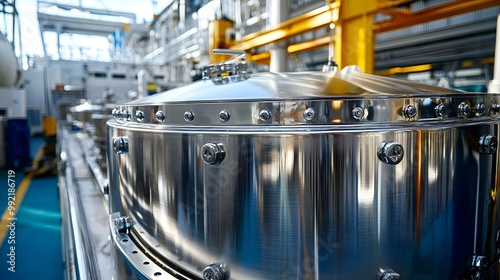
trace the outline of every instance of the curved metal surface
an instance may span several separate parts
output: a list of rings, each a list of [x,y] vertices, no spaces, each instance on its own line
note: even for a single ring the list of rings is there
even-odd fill
[[[144,250],[158,259],[202,278],[204,268],[214,265],[226,268],[230,279],[372,279],[398,277],[405,279],[453,279],[472,268],[472,256],[482,256],[489,261],[495,258],[500,217],[496,208],[499,158],[491,140],[499,137],[500,116],[497,109],[500,95],[467,93],[415,84],[346,70],[327,73],[269,73],[252,76],[246,80],[221,85],[213,81],[203,81],[157,95],[117,106],[114,111],[115,119],[107,122],[107,141],[111,212],[119,212],[134,222],[131,230]],[[115,139],[127,139],[127,153],[111,153]]]
[[[499,184],[492,169],[499,156],[479,153],[479,139],[484,134],[498,135],[498,117],[493,122],[454,123],[437,127],[418,126],[368,130],[362,127],[350,127],[339,131],[309,126],[285,130],[281,127],[270,127],[265,131],[234,129],[227,133],[192,130],[149,130],[123,126],[113,121],[108,122],[108,137],[126,136],[129,140],[129,154],[109,155],[111,211],[119,211],[132,219],[143,243],[156,255],[200,276],[204,267],[212,263],[225,263],[231,271],[231,279],[375,279],[380,267],[390,267],[404,278],[450,279],[469,269],[468,259],[475,253],[494,254],[489,245],[498,229],[491,211]],[[404,158],[396,165],[388,165],[376,158],[380,143],[389,139],[400,143],[405,149]],[[225,160],[218,165],[204,164],[201,146],[211,142],[224,144]]]
[[[186,86],[173,89],[163,93],[154,95],[128,103],[133,106],[142,105],[155,105],[160,104],[191,101],[195,102],[210,101],[214,102],[227,101],[255,100],[260,101],[297,100],[338,97],[373,96],[377,95],[379,98],[385,96],[403,96],[407,97],[416,96],[425,97],[437,95],[450,95],[462,93],[457,91],[398,80],[393,78],[377,76],[356,72],[334,71],[332,72],[302,72],[280,73],[263,73],[254,75],[246,80],[235,83],[229,83],[222,87],[209,80],[202,80]]]

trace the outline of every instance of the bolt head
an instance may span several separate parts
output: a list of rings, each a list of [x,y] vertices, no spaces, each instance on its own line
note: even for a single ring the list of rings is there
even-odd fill
[[[123,154],[128,153],[129,150],[128,137],[114,137],[112,142],[114,154]]]
[[[497,150],[498,145],[498,141],[496,137],[492,135],[484,135],[480,137],[479,146],[479,152],[485,154],[494,154]]]
[[[307,121],[311,121],[315,118],[316,114],[315,110],[312,108],[306,108],[308,109],[304,110],[303,115],[304,117]]]
[[[444,116],[446,108],[445,108],[444,104],[441,103],[437,105],[436,106],[434,109],[436,117],[440,118]]]
[[[195,116],[193,115],[195,114],[190,111],[186,111],[184,114],[184,120],[188,122],[192,122],[193,121]]]
[[[382,162],[393,165],[400,163],[403,158],[404,154],[404,149],[402,145],[396,142],[392,141],[385,141],[380,143],[379,148],[377,154],[378,157]]]
[[[143,121],[145,117],[145,113],[143,111],[139,110],[137,110],[136,113],[136,117],[137,121],[141,122]]]
[[[219,117],[222,122],[226,122],[229,121],[230,117],[230,113],[226,110],[222,110],[219,114]]]
[[[494,113],[496,113],[500,112],[500,104],[497,103],[493,103],[491,109]]]
[[[405,118],[412,118],[416,117],[417,113],[417,110],[415,106],[411,105],[406,105],[403,109],[403,114]]]
[[[202,160],[207,164],[213,165],[220,164],[223,160],[225,156],[225,152],[222,144],[212,143],[206,143],[206,144],[202,146],[201,153]]]
[[[458,116],[464,118],[469,116],[471,111],[470,107],[467,103],[463,102],[458,105],[458,113],[457,111]]]
[[[365,113],[364,109],[361,107],[355,107],[352,111],[352,115],[354,119],[359,120],[360,120],[364,117]]]
[[[484,103],[479,103],[475,104],[474,108],[475,114],[478,117],[483,116],[486,110],[486,107]]]
[[[155,113],[155,118],[158,123],[160,123],[164,122],[165,118],[165,114],[160,110]]]
[[[272,116],[270,111],[266,109],[264,109],[259,112],[259,119],[264,122],[266,122],[270,120]]]
[[[203,280],[225,280],[229,279],[230,274],[225,265],[223,264],[217,263],[213,263],[215,264],[211,264],[204,269],[202,273],[203,277]]]

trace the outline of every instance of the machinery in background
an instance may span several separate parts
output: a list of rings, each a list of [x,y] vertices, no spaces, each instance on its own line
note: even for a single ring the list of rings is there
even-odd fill
[[[15,169],[27,167],[31,162],[29,141],[30,133],[29,123],[27,118],[26,105],[26,94],[24,89],[20,88],[21,75],[21,71],[12,45],[5,37],[0,34],[0,73],[0,128],[2,131],[0,134],[4,138],[0,140],[2,151],[0,151],[0,170],[5,167]]]

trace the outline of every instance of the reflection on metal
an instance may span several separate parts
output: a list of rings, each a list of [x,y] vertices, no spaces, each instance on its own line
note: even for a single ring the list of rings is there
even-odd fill
[[[491,171],[499,159],[498,154],[479,156],[478,141],[482,135],[498,136],[500,120],[492,105],[500,103],[500,95],[466,93],[370,75],[356,71],[335,72],[261,73],[241,82],[220,86],[206,80],[131,102],[117,105],[118,111],[143,111],[146,117],[143,122],[114,120],[108,122],[108,144],[110,149],[113,138],[128,135],[131,144],[126,158],[108,152],[111,211],[130,218],[133,224],[128,235],[112,237],[130,266],[142,269],[144,260],[124,247],[133,245],[148,252],[149,256],[167,264],[161,274],[189,273],[195,278],[204,278],[206,265],[225,263],[234,279],[396,279],[405,278],[453,279],[470,269],[471,262],[465,262],[475,245],[478,251],[495,244],[500,212],[490,196],[498,200],[496,189],[499,185]],[[485,115],[470,114],[466,119],[459,117],[458,104],[465,103],[472,107],[482,102],[485,106]],[[414,121],[408,122],[402,114],[402,108],[409,103],[419,110]],[[197,117],[187,126],[183,115],[188,109]],[[165,113],[165,122],[156,123],[153,115],[159,110]],[[433,108],[442,103],[447,108],[439,118]],[[480,252],[488,261],[493,260],[495,251]],[[222,110],[232,113],[227,122],[220,119]],[[388,264],[397,271],[376,271]],[[311,114],[304,114],[307,109],[314,109],[314,119]],[[221,162],[220,150],[226,155]]]
[[[431,70],[433,69],[432,64],[422,64],[424,65],[420,65],[405,67],[397,67],[386,70],[375,71],[374,74],[379,75],[389,76],[391,75],[403,73],[408,73],[421,72]]]

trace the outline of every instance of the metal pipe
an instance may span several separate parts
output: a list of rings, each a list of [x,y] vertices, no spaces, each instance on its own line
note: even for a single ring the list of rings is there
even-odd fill
[[[488,88],[488,92],[500,93],[500,13],[497,18],[496,40],[495,49],[494,71],[493,75],[493,79],[490,83]]]
[[[137,76],[138,74],[138,98],[142,98],[148,96],[147,90],[147,86],[148,82],[152,82],[154,79],[154,75],[151,70],[147,68],[142,68],[144,69],[139,70]]]
[[[15,45],[15,26],[16,10],[16,1],[14,0],[12,3],[13,10],[12,15],[12,44]]]
[[[270,55],[271,53],[270,68],[270,72],[283,72],[287,71],[287,45],[285,40],[284,40],[271,44]],[[277,26],[287,19],[288,15],[288,0],[277,0],[275,1],[268,1],[268,8],[267,6],[269,17],[268,21],[269,23],[269,28]]]

